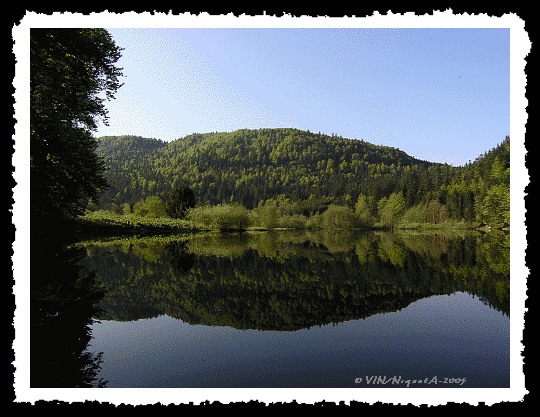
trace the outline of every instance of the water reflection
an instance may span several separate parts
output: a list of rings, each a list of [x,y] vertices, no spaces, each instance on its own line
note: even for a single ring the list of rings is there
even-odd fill
[[[431,362],[434,374],[454,363],[470,368],[480,364],[474,356],[490,357],[489,366],[496,366],[497,379],[481,377],[467,386],[503,385],[508,383],[505,330],[496,328],[506,324],[491,316],[474,316],[475,326],[493,327],[495,336],[459,327],[470,320],[468,307],[447,317],[433,303],[442,301],[434,296],[453,294],[450,302],[470,303],[470,294],[484,303],[486,312],[496,310],[509,317],[509,236],[503,233],[440,235],[310,231],[285,231],[256,233],[212,233],[180,236],[83,242],[74,246],[43,244],[33,246],[31,298],[31,387],[149,386],[350,386],[361,373],[349,364],[369,361],[371,373],[383,372],[387,357],[379,357],[381,351],[390,351],[413,371]],[[160,346],[145,362],[129,343],[142,334],[148,334],[139,342],[149,344],[143,356]],[[432,356],[398,355],[440,342]],[[102,363],[102,349],[109,363],[105,378],[99,378]],[[97,340],[91,339],[96,320],[104,320]],[[261,379],[255,375],[262,370],[274,376]],[[486,372],[483,368],[473,372],[472,379]],[[200,344],[191,348],[184,343],[189,339]],[[411,322],[411,310],[422,322]],[[176,370],[168,378],[160,377],[170,369]],[[158,367],[156,357],[169,358]],[[127,361],[127,351],[139,358]],[[365,350],[369,344],[379,347],[369,352]],[[340,330],[327,333],[334,323]],[[339,360],[330,352],[341,351]],[[129,328],[134,334],[124,337]],[[406,338],[414,333],[418,339]],[[107,347],[114,340],[114,349]]]
[[[98,305],[104,311],[98,317],[105,320],[128,321],[167,315],[191,324],[271,331],[291,331],[334,323],[367,318],[376,314],[398,311],[415,301],[429,296],[465,292],[480,298],[481,302],[509,316],[509,236],[501,233],[452,236],[419,234],[308,232],[283,232],[212,234],[104,242],[84,243],[88,255],[81,264],[95,271],[109,292]]]
[[[87,255],[83,248],[69,247],[49,240],[46,244],[32,246],[31,313],[30,382],[31,388],[50,387],[103,387],[108,383],[98,376],[102,361],[100,353],[94,354],[87,351],[87,347],[91,339],[91,326],[94,322],[93,318],[101,314],[97,303],[104,297],[105,289],[97,279],[95,272],[90,272],[76,263]]]

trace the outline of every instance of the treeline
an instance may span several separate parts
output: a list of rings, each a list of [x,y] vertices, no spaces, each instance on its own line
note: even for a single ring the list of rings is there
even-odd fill
[[[360,140],[330,136],[292,129],[261,129],[257,130],[240,130],[230,133],[194,134],[167,144],[156,143],[153,147],[147,139],[127,136],[99,138],[98,154],[103,155],[105,164],[110,167],[107,177],[112,188],[104,193],[99,200],[106,208],[112,203],[135,202],[154,194],[165,199],[172,188],[184,181],[191,186],[199,202],[212,205],[236,202],[249,209],[257,207],[260,202],[283,194],[295,201],[305,200],[311,196],[336,199],[350,195],[349,200],[356,200],[359,192],[390,195],[389,175],[396,172],[426,168],[434,164],[415,159],[394,148],[373,145]]]
[[[224,207],[240,206],[253,212],[255,217],[274,211],[269,217],[297,216],[301,223],[322,214],[332,206],[342,207],[340,213],[348,217],[352,212],[357,225],[369,227],[380,226],[391,227],[453,221],[502,227],[509,224],[509,137],[496,147],[465,166],[459,167],[418,160],[395,148],[373,145],[363,141],[291,129],[259,129],[220,133],[196,134],[168,143],[162,141],[131,136],[99,138],[97,151],[108,168],[106,176],[111,188],[103,193],[98,201],[89,203],[90,210],[102,209],[120,212],[135,212],[150,197],[166,202],[172,190],[182,184],[188,184],[198,204],[200,217],[212,207],[224,214]],[[288,223],[299,223],[286,217]]]

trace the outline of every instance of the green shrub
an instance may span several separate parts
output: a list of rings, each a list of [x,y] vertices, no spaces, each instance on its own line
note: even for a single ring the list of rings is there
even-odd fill
[[[130,215],[131,213],[131,208],[129,203],[125,203],[121,206],[122,208],[122,214],[125,215]]]
[[[118,214],[118,215],[122,214],[122,208],[117,205],[118,204],[112,203],[111,205],[110,212],[114,214]]]
[[[133,214],[143,217],[148,213],[148,209],[146,207],[144,199],[143,199],[141,200],[140,200],[136,203],[135,204],[133,208]]]
[[[160,197],[155,196],[151,197],[148,197],[145,202],[148,213],[145,215],[148,217],[158,218],[163,217],[168,217],[165,208],[164,204]]]
[[[279,227],[286,228],[302,228],[306,227],[307,219],[304,215],[296,214],[294,215],[284,215],[282,216],[278,219]]]
[[[214,221],[214,218],[212,214],[212,207],[208,206],[199,206],[188,210],[185,216],[185,218],[191,221],[200,226],[208,228],[214,228],[216,225]]]
[[[307,219],[302,213],[302,209],[297,201],[293,203],[282,195],[281,195],[276,198],[272,198],[265,201],[261,200],[257,208],[252,211],[253,226],[254,225],[265,228],[276,228],[280,227],[285,228],[300,228],[305,227]]]
[[[353,228],[358,226],[358,220],[351,208],[344,206],[338,206],[333,204],[323,213],[323,217],[322,226],[325,228]]]
[[[445,206],[434,200],[430,201],[430,202],[409,208],[404,214],[399,222],[398,227],[403,228],[412,228],[414,224],[417,226],[421,224],[438,224],[447,221],[447,212]]]
[[[272,228],[279,227],[279,218],[281,213],[280,209],[275,202],[270,202],[265,205],[261,205],[255,210],[257,214],[258,221],[258,225],[265,228]]]
[[[133,212],[136,216],[145,217],[157,218],[168,217],[163,202],[160,197],[156,196],[151,196],[143,200],[138,201],[133,208]]]
[[[187,212],[186,218],[199,225],[212,229],[218,229],[222,230],[227,229],[246,229],[251,223],[251,218],[249,210],[237,204],[226,204],[228,205],[206,206],[202,206],[191,209]]]
[[[323,226],[323,215],[318,212],[317,212],[308,219],[306,223],[306,227],[311,228],[322,228]]]

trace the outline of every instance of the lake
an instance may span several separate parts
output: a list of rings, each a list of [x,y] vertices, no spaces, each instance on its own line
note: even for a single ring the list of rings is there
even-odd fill
[[[343,231],[270,231],[237,233],[201,233],[190,235],[113,239],[78,243],[55,258],[54,276],[80,274],[76,284],[64,280],[32,287],[33,335],[38,344],[33,350],[33,386],[94,386],[134,388],[165,387],[199,387],[389,388],[404,387],[441,388],[510,387],[510,262],[509,235],[501,232],[437,234]]]

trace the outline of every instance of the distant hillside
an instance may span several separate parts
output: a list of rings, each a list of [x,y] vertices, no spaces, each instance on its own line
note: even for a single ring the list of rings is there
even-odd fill
[[[99,145],[97,150],[98,154],[105,157],[108,166],[123,166],[126,161],[138,161],[142,160],[149,154],[163,147],[167,147],[167,142],[157,139],[142,138],[138,136],[125,135],[123,136],[106,136],[99,138]]]
[[[248,208],[256,207],[260,201],[282,194],[296,201],[314,197],[355,201],[360,192],[381,197],[386,196],[403,187],[398,182],[411,173],[419,174],[430,169],[447,170],[447,181],[455,170],[445,165],[418,160],[395,148],[375,145],[356,139],[349,139],[294,129],[275,129],[243,130],[227,133],[194,134],[169,143],[158,140],[134,136],[100,137],[97,152],[103,156],[108,169],[107,177],[112,188],[103,194],[100,201],[104,208],[114,202],[118,204],[135,202],[150,195],[156,195],[165,200],[173,187],[184,181],[193,189],[198,201],[214,204],[236,201]]]
[[[103,158],[108,170],[106,175],[111,188],[100,195],[99,208],[105,209],[127,203],[132,207],[138,201],[149,196],[158,196],[165,202],[173,188],[183,183],[192,188],[198,203],[214,205],[236,202],[251,210],[270,198],[286,198],[299,204],[299,211],[305,215],[323,211],[332,203],[354,208],[359,196],[366,197],[364,212],[376,218],[380,217],[381,209],[394,194],[394,201],[401,201],[398,212],[416,207],[423,211],[430,201],[452,218],[469,222],[503,225],[509,223],[510,138],[506,137],[501,144],[480,156],[471,164],[459,167],[419,160],[396,148],[374,145],[361,140],[344,138],[294,129],[280,129],[239,130],[228,133],[193,134],[169,143],[159,140],[133,136],[99,137],[97,151]]]

